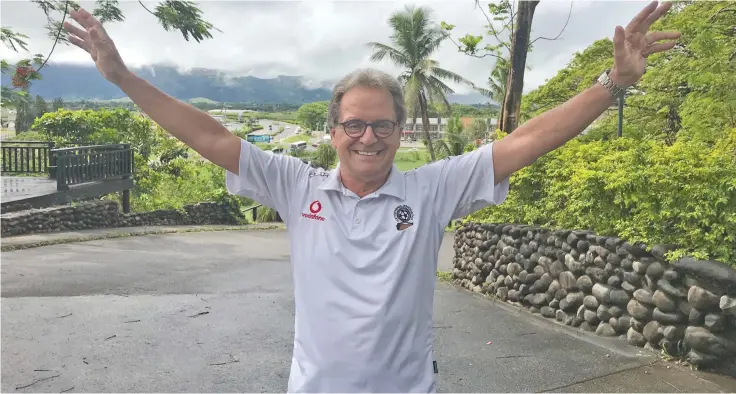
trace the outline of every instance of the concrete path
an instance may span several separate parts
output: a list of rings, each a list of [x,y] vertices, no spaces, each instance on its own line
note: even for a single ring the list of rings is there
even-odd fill
[[[41,247],[2,253],[2,392],[177,392],[282,392],[286,389],[293,338],[293,296],[287,237],[285,231],[224,231],[130,237]],[[683,369],[676,365],[657,362],[654,355],[628,346],[618,340],[598,338],[439,282],[435,296],[436,358],[439,365],[438,385],[441,392],[529,392],[550,391],[661,392],[684,391],[707,392],[734,391],[733,381]],[[444,268],[451,264],[452,244],[449,233],[442,252]]]
[[[110,228],[61,232],[56,232],[33,234],[2,238],[1,243],[2,252],[57,244],[134,236],[164,234],[196,232],[241,230],[245,231],[273,229],[283,229],[284,225],[280,223],[259,223],[244,225],[197,225],[175,226],[141,226]]]

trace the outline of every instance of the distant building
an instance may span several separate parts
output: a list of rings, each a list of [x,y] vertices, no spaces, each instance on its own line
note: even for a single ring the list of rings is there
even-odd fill
[[[4,108],[1,109],[0,123],[3,129],[7,129],[10,130],[15,131],[15,126],[17,113],[15,109]]]
[[[413,119],[408,119],[402,133],[402,138],[409,139],[421,139],[423,131],[423,123],[421,118],[417,118],[415,124]],[[430,137],[433,139],[437,139],[442,138],[447,129],[449,118],[442,117],[439,123],[437,117],[429,117],[429,127]],[[484,119],[487,123],[487,132],[490,132],[494,130],[498,124],[498,119]],[[479,118],[463,117],[461,121],[464,127],[472,124],[474,120]]]

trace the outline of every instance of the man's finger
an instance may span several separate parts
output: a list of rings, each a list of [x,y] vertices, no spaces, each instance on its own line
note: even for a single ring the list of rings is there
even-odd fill
[[[84,28],[88,30],[93,27],[94,27],[96,23],[96,19],[83,8],[80,7],[78,10],[72,10],[69,15]]]
[[[626,30],[629,31],[635,31],[639,29],[640,25],[644,23],[644,22],[657,8],[658,1],[653,1],[635,16],[629,24],[627,25]]]
[[[79,47],[87,52],[91,54],[91,49],[86,41],[83,40],[78,37],[71,34],[69,34],[68,39],[71,43]]]
[[[616,26],[613,39],[614,49],[614,57],[621,57],[625,56],[625,32],[622,26]]]
[[[66,31],[82,39],[83,40],[88,40],[89,36],[86,31],[83,30],[75,26],[71,23],[67,21],[65,21],[63,25]]]
[[[644,52],[644,56],[646,56],[650,55],[654,53],[663,52],[671,49],[675,46],[677,42],[675,41],[669,41],[671,42],[658,43],[650,45]]]
[[[660,18],[671,8],[672,4],[671,2],[666,2],[661,5],[648,16],[641,25],[640,29],[644,31],[649,29],[653,23],[657,21]]]
[[[674,40],[679,39],[681,35],[680,32],[675,32],[672,31],[668,32],[651,32],[647,34],[646,39],[648,44],[652,44],[662,40]]]

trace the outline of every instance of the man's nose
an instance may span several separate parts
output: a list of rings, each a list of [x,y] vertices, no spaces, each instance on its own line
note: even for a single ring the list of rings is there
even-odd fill
[[[365,145],[371,145],[377,142],[377,138],[375,134],[371,125],[367,125],[365,131],[361,137],[360,142]]]

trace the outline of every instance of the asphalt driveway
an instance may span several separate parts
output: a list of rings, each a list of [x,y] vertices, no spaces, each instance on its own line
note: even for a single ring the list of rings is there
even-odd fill
[[[285,231],[232,231],[132,237],[44,247],[2,253],[2,392],[183,392],[282,392],[286,390],[293,337],[293,292],[287,240]],[[488,300],[440,282],[435,294],[436,357],[439,365],[438,385],[441,392],[532,392],[553,390],[626,392],[641,391],[673,391],[670,386],[687,391],[722,391],[721,387],[709,382],[694,386],[693,379],[675,379],[688,372],[650,365],[654,355],[629,347],[619,340],[598,338]],[[444,245],[441,266],[448,267],[452,252],[451,240]]]

